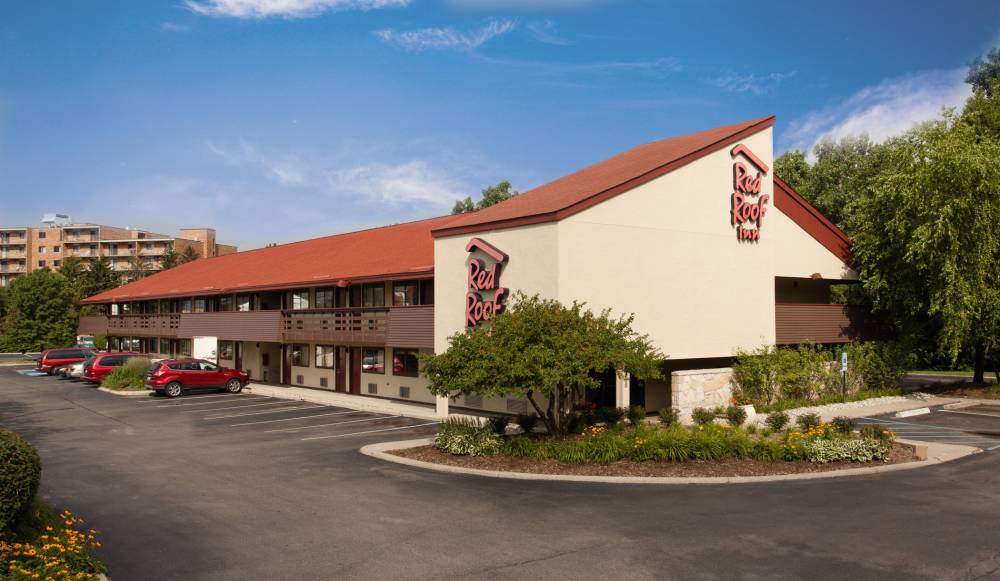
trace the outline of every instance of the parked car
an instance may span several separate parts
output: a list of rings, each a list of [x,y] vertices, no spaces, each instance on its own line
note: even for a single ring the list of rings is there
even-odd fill
[[[248,382],[248,376],[241,371],[222,367],[209,361],[200,359],[178,359],[155,362],[150,366],[147,376],[147,388],[172,398],[180,396],[184,391],[207,389],[224,389],[231,393],[239,393]]]
[[[71,365],[59,367],[57,372],[60,378],[65,379],[82,379],[83,377],[85,362],[81,362]]]
[[[63,349],[51,349],[44,352],[36,364],[36,370],[42,372],[52,375],[57,368],[71,365],[85,361],[87,357],[93,354],[95,350],[80,348],[67,348]]]
[[[84,367],[83,376],[86,381],[93,383],[100,383],[104,377],[133,357],[144,356],[143,354],[136,352],[107,352],[95,354],[84,362]]]

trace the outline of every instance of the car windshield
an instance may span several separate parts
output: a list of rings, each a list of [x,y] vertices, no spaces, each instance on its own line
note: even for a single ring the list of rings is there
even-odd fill
[[[152,364],[151,364],[148,369],[149,374],[154,372],[160,368],[161,363],[157,362]]]
[[[83,365],[93,365],[93,364],[96,359],[96,354],[90,354],[83,363],[85,364]]]

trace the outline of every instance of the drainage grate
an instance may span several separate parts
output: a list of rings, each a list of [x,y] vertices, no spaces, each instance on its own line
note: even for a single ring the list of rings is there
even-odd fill
[[[377,383],[368,383],[367,386],[367,393],[372,394],[377,394],[378,392],[378,387]]]
[[[400,392],[400,397],[403,398],[410,398],[410,387],[406,386],[401,386],[399,390]]]
[[[467,394],[464,397],[465,406],[470,407],[482,407],[483,403],[483,398],[481,395]]]
[[[521,399],[506,399],[506,407],[508,412],[522,414],[526,414],[528,410],[528,401]]]

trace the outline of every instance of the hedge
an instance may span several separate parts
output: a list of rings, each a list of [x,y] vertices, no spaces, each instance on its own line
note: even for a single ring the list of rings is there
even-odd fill
[[[41,460],[36,450],[27,442],[15,433],[0,428],[0,538],[6,538],[11,536],[19,520],[30,505],[38,489],[41,475]]]

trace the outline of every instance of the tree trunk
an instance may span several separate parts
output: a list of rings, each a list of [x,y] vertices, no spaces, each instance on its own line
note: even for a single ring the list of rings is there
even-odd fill
[[[980,384],[984,383],[985,373],[985,347],[981,341],[976,343],[975,350],[974,372],[973,383]]]
[[[547,431],[552,434],[554,429],[546,415],[537,403],[533,398],[533,390],[528,390],[526,393],[526,397],[542,421],[546,426]]]

